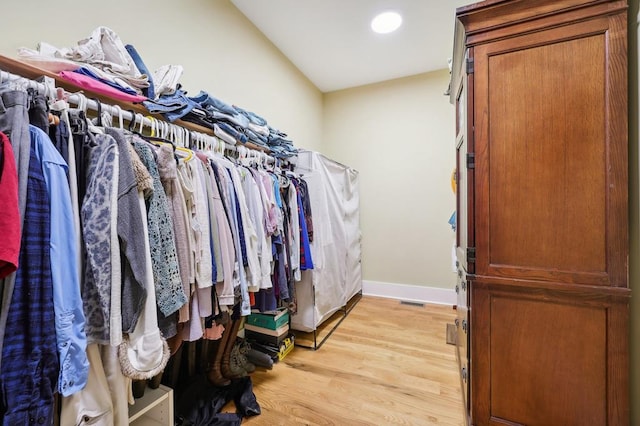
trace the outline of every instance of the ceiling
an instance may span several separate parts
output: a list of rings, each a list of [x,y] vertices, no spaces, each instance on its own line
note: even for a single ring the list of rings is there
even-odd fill
[[[317,87],[323,92],[328,92],[422,73],[447,67],[447,61],[452,55],[455,7],[474,2],[470,0],[261,0],[231,0],[234,5]],[[403,24],[398,31],[385,35],[373,33],[370,28],[370,21],[377,13],[387,10],[399,11],[403,17]]]

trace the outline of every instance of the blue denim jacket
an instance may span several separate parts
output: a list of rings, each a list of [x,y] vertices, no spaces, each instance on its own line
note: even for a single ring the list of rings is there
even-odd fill
[[[236,106],[231,106],[201,90],[195,97],[188,97],[184,91],[178,89],[173,95],[162,95],[159,99],[144,102],[145,107],[152,113],[162,113],[170,122],[179,119],[184,119],[213,129],[215,134],[229,144],[252,142],[256,145],[269,148],[274,156],[280,158],[286,158],[296,155],[297,151],[286,134],[268,125],[262,117]],[[249,128],[250,123],[268,128],[269,135],[258,134]],[[200,114],[195,114],[196,110]]]
[[[164,115],[166,119],[172,122],[185,116],[195,108],[197,104],[189,99],[184,91],[178,89],[173,95],[164,95],[157,99],[143,102],[143,104],[150,113],[160,113]]]
[[[234,105],[234,109],[239,113],[243,115],[249,119],[252,123],[262,126],[266,126],[267,125],[267,121],[263,118],[259,116],[252,112],[245,110],[242,108]]]
[[[188,98],[192,101],[204,108],[210,107],[220,112],[232,115],[236,115],[236,110],[231,106],[227,104],[223,101],[214,97],[203,91],[200,91],[196,96]]]
[[[226,133],[231,135],[232,136],[239,142],[245,144],[248,140],[248,139],[246,135],[240,132],[232,126],[229,125],[223,122],[217,122],[218,126]]]

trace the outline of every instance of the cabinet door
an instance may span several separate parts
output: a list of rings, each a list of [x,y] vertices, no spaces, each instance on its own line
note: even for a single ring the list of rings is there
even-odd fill
[[[467,273],[474,273],[474,260],[468,256],[468,248],[474,247],[473,198],[473,169],[469,167],[469,161],[473,159],[473,74],[463,74],[456,102],[456,128],[457,132],[456,141],[456,159],[457,181],[456,201],[457,205],[457,219],[456,250],[458,262]],[[467,57],[472,54],[472,50],[468,50]]]
[[[456,291],[457,295],[457,317],[455,321],[457,327],[456,342],[460,365],[461,381],[461,385],[463,393],[463,403],[467,413],[470,407],[469,394],[470,375],[469,366],[470,321],[469,296],[467,276],[462,268],[458,268],[457,275]]]
[[[476,275],[619,287],[627,287],[627,163],[626,22],[623,14],[597,18],[474,46],[476,191],[475,201]]]
[[[568,292],[561,288],[539,288],[524,286],[507,286],[491,278],[475,278],[470,290],[473,303],[473,320],[471,324],[471,385],[474,425],[529,425],[533,426],[560,425],[628,425],[628,366],[627,362],[628,340],[628,297],[618,289],[606,291],[594,286],[583,292]]]

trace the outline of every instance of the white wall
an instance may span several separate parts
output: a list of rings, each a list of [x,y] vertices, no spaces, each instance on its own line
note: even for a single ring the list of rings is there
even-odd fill
[[[362,263],[364,280],[452,289],[456,278],[451,270],[451,252],[454,234],[447,222],[455,207],[455,198],[450,185],[450,179],[455,163],[454,135],[455,111],[443,94],[448,85],[449,75],[446,70],[324,94],[324,128],[323,151],[327,156],[360,171],[361,218],[363,257]]]
[[[201,89],[227,102],[238,105],[262,115],[271,125],[289,134],[297,146],[320,151],[322,136],[322,95],[250,22],[227,0],[193,0],[176,2],[171,0],[140,0],[128,2],[110,2],[91,0],[80,1],[62,0],[50,2],[30,0],[2,2],[3,17],[0,54],[15,57],[17,48],[22,46],[33,48],[42,40],[59,47],[69,47],[86,37],[98,26],[106,26],[117,32],[125,44],[133,44],[151,71],[165,64],[181,64],[185,70],[181,82],[190,95],[194,95]]]

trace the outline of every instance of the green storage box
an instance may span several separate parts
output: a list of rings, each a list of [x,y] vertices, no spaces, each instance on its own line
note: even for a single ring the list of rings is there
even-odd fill
[[[279,328],[284,324],[288,324],[289,320],[289,313],[287,308],[282,308],[278,310],[271,312],[265,312],[261,313],[257,312],[253,312],[248,316],[246,320],[247,324],[270,329],[275,330]]]

